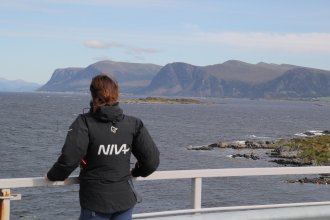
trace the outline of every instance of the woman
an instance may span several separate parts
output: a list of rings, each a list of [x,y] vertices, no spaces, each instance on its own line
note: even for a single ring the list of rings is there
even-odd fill
[[[131,176],[136,177],[146,177],[156,170],[159,164],[159,152],[154,142],[140,119],[130,116],[124,114],[118,103],[119,92],[117,83],[106,75],[98,75],[93,78],[90,86],[90,90],[92,98],[91,109],[88,113],[79,115],[70,127],[60,157],[47,174],[47,178],[51,181],[62,181],[66,179],[75,168],[82,164],[79,177],[80,181],[80,189],[79,193],[81,209],[80,220],[92,219],[95,220],[101,220],[105,219],[118,220],[131,219],[132,215],[132,210],[137,201],[137,196],[134,192],[131,180]],[[130,159],[131,153],[136,157],[137,161],[134,168],[130,171]]]

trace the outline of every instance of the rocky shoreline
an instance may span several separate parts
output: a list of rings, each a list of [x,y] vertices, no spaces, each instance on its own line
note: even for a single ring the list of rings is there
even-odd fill
[[[326,176],[320,175],[320,177],[313,178],[309,178],[305,177],[301,179],[293,180],[288,180],[284,182],[291,183],[303,183],[301,184],[305,183],[318,184],[326,184],[324,185],[330,184],[330,176],[328,175]]]
[[[196,99],[182,98],[173,98],[155,97],[145,97],[147,98],[128,99],[120,100],[121,103],[132,104],[207,104],[207,102],[201,101]]]
[[[302,137],[286,139],[270,140],[259,140],[231,141],[230,142],[220,141],[211,144],[199,146],[189,146],[187,150],[212,150],[218,148],[245,149],[268,149],[266,155],[270,158],[269,162],[273,162],[282,166],[307,166],[326,165],[330,165],[330,131],[326,130],[324,131],[308,131],[303,133]],[[305,178],[297,180],[291,180],[286,182],[293,183],[311,183],[326,184],[330,183],[330,176],[321,176],[317,178]],[[255,160],[261,159],[252,152],[250,153],[229,155],[232,158],[243,158]]]

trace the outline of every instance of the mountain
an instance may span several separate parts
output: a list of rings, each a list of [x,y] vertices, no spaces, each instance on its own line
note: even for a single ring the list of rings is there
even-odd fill
[[[257,84],[265,82],[276,78],[280,76],[285,72],[290,69],[296,67],[296,66],[285,64],[278,65],[276,64],[270,64],[262,62],[255,64],[251,64],[236,60],[230,60],[220,64],[212,65],[204,67],[207,73],[217,76],[217,77],[227,81],[239,81],[251,84]]]
[[[307,68],[286,64],[270,64],[264,63],[250,64],[235,60],[231,60],[220,64],[206,66],[202,67],[184,63],[174,63],[168,64],[162,68],[147,87],[141,91],[142,94],[164,96],[192,96],[254,98],[308,98],[326,96],[330,96],[330,71]]]
[[[323,97],[330,96],[330,71],[327,71],[309,68],[297,67],[287,71],[281,76],[275,79],[265,83],[261,84],[256,87],[254,96],[259,97],[263,97],[284,98],[288,97],[295,98],[308,98]]]
[[[146,93],[150,95],[164,95],[197,96],[221,96],[223,89],[219,82],[222,81],[207,72],[201,67],[195,66],[189,64],[183,63],[172,63],[164,66],[153,79],[150,84],[146,89],[142,90],[142,93]]]
[[[100,73],[108,74],[114,76],[118,82],[121,93],[131,93],[150,96],[184,96],[207,97],[259,98],[310,98],[326,96],[330,96],[330,71],[316,69],[303,67],[287,64],[275,64],[262,62],[255,64],[251,64],[236,60],[230,60],[220,64],[204,66],[197,66],[186,63],[176,62],[162,66],[151,64],[145,64],[121,62],[116,62],[107,60],[98,62],[90,65],[85,68],[68,68],[55,70],[50,80],[38,90],[43,91],[64,91],[87,92],[92,77]]]
[[[90,65],[85,68],[71,68],[59,69],[55,70],[50,80],[43,86],[38,91],[77,91],[75,92],[84,91],[88,91],[90,82],[92,78],[96,75],[101,73],[111,75],[117,80],[120,87],[121,92],[133,92],[142,87],[146,86],[150,82],[152,78],[161,68],[161,66],[153,64],[128,63],[126,62],[116,62],[108,60],[104,61],[101,61]]]
[[[82,68],[65,68],[63,69],[56,69],[53,74],[50,80],[44,85],[40,88],[37,90],[42,91],[66,91],[68,84],[67,86],[67,82],[70,82],[79,72],[80,71],[84,69]]]
[[[40,86],[39,84],[35,83],[28,82],[21,80],[9,80],[2,78],[0,78],[0,92],[29,92],[37,90]]]

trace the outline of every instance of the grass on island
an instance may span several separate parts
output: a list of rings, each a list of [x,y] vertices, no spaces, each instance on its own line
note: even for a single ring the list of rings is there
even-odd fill
[[[323,101],[330,101],[330,97],[321,97],[320,100]]]
[[[155,97],[145,97],[147,98],[130,99],[126,100],[122,100],[119,102],[128,103],[159,103],[176,104],[205,104],[205,102],[194,99],[182,98],[173,98]]]
[[[292,140],[292,144],[297,146],[301,151],[299,157],[305,161],[311,161],[318,165],[324,164],[325,163],[329,161],[330,157],[330,135],[320,135],[322,136],[318,136],[301,139],[294,139]]]
[[[330,159],[330,135],[320,135],[316,136],[301,138],[295,138],[288,140],[282,140],[275,144],[278,146],[287,146],[294,150],[298,150],[298,157],[305,162],[311,162],[316,165],[320,165],[324,164],[329,163]]]

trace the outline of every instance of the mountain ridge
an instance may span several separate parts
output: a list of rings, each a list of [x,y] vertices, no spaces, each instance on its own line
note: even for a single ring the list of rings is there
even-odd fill
[[[143,90],[141,94],[180,96],[196,96],[219,97],[250,98],[311,98],[323,96],[330,96],[330,91],[326,88],[330,87],[330,82],[328,78],[330,71],[316,69],[286,64],[269,64],[261,62],[256,64],[251,64],[235,60],[230,60],[220,64],[205,66],[196,66],[184,63],[174,63],[168,64],[161,69],[151,82],[148,87]],[[299,79],[299,83],[294,82]],[[294,74],[295,78],[290,77]],[[313,81],[309,82],[311,78]]]
[[[120,62],[107,60],[94,63],[84,68],[73,68],[59,69],[55,70],[51,78],[39,91],[88,91],[89,85],[91,78],[97,74],[101,73],[110,75],[117,79],[121,93],[132,93],[140,95],[175,96],[218,97],[249,98],[310,98],[324,96],[330,96],[330,81],[328,77],[330,75],[330,71],[298,66],[289,64],[279,64],[260,62],[256,64],[252,64],[237,60],[229,60],[223,63],[204,66],[198,66],[182,62],[175,62],[167,64],[163,66],[152,64],[147,64]]]

